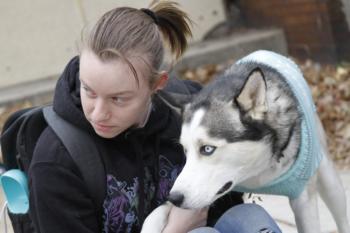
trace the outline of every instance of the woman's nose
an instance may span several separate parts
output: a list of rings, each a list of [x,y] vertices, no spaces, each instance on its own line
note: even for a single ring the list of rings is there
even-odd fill
[[[97,100],[94,107],[91,117],[93,122],[101,122],[109,119],[109,115],[110,117],[109,110],[105,101],[101,100]]]

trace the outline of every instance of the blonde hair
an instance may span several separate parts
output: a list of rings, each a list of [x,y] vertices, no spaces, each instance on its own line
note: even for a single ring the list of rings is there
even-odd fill
[[[191,21],[188,16],[184,11],[180,10],[177,3],[170,1],[161,1],[154,4],[148,9],[137,9],[129,7],[122,7],[113,9],[105,13],[97,22],[88,35],[87,40],[83,41],[83,48],[89,49],[93,52],[102,60],[106,60],[120,58],[128,64],[134,75],[138,83],[137,73],[133,65],[130,61],[130,58],[136,55],[142,59],[149,67],[151,72],[150,85],[152,85],[158,76],[158,73],[164,59],[165,50],[163,41],[169,46],[171,52],[176,60],[183,54],[186,49],[188,44],[187,37],[192,35],[190,27]]]

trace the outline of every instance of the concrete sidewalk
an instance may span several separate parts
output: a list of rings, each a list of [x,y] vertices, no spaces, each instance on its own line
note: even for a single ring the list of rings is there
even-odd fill
[[[281,229],[283,233],[296,233],[297,231],[295,224],[294,217],[293,213],[289,205],[289,202],[287,197],[267,195],[255,195],[262,199],[262,201],[257,200],[257,203],[265,208],[272,216],[277,222]],[[335,223],[329,211],[322,200],[318,198],[319,213],[321,225],[321,233],[335,233],[337,232]],[[347,209],[349,221],[350,223],[350,171],[339,171],[340,176],[344,187],[346,192],[347,200]]]

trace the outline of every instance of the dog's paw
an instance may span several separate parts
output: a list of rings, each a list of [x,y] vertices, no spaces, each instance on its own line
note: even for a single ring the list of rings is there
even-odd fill
[[[142,227],[141,233],[161,233],[165,227],[167,223],[168,218],[172,205],[172,204],[168,202],[160,206],[151,212],[145,220]]]

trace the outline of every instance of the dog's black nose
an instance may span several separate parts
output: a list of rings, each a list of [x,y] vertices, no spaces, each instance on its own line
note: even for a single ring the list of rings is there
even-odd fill
[[[178,192],[174,192],[170,193],[168,197],[168,201],[169,201],[173,204],[178,207],[180,207],[183,202],[184,198],[184,195]]]

